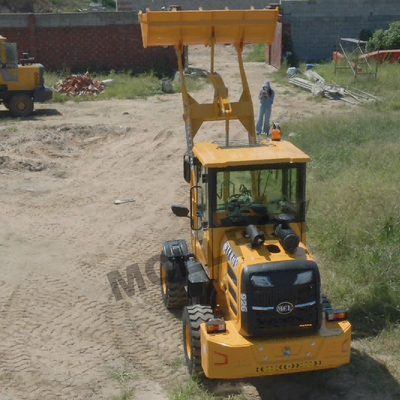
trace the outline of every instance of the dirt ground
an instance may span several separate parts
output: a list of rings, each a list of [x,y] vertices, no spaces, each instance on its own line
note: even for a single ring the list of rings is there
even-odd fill
[[[188,220],[175,218],[169,209],[171,204],[188,205],[188,187],[182,177],[182,158],[186,146],[180,94],[154,96],[145,100],[127,100],[37,105],[33,116],[22,121],[11,119],[3,106],[0,111],[0,200],[1,204],[0,247],[0,399],[69,399],[103,399],[120,398],[131,390],[133,399],[164,400],[171,384],[187,374],[182,351],[180,315],[167,312],[162,305],[158,280],[158,257],[163,241],[189,237]],[[341,399],[374,398],[359,385],[361,379],[348,373],[348,366],[337,370],[270,378],[208,382],[210,390],[227,397],[233,393],[242,393],[249,399],[334,399],[339,394],[327,389],[327,382],[342,379]],[[276,96],[271,119],[283,125],[290,118],[301,119],[315,114],[352,111],[350,107],[329,100],[311,101],[309,94],[275,84],[271,79]],[[225,79],[232,101],[240,95],[239,76],[232,46],[220,47],[223,56],[216,59],[216,69]],[[245,64],[256,110],[258,105],[257,95],[263,81],[270,78],[272,68],[262,63]],[[123,291],[121,301],[114,296],[108,278],[120,274],[126,279],[126,268],[136,271],[129,298]],[[209,123],[199,135],[199,140],[224,138],[224,125]],[[191,48],[189,59],[193,67],[208,67],[208,54],[201,48]],[[199,102],[212,101],[212,89],[208,87],[193,95]],[[232,138],[245,134],[238,125],[232,125]],[[116,205],[115,199],[133,199],[134,202]]]

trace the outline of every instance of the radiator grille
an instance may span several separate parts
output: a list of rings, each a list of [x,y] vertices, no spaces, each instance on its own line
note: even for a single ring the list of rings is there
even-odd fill
[[[281,274],[288,274],[288,271],[268,273],[272,282],[280,282],[287,281],[283,284],[276,284],[272,287],[255,287],[251,285],[251,293],[248,293],[248,298],[251,299],[250,312],[253,318],[250,319],[254,322],[253,331],[256,335],[280,334],[288,334],[295,331],[297,332],[303,330],[307,331],[315,329],[318,325],[318,307],[319,301],[316,288],[317,286],[316,282],[311,282],[301,285],[293,285],[294,279],[288,285],[287,280],[277,275]],[[280,312],[279,304],[289,305],[290,311],[287,310]]]

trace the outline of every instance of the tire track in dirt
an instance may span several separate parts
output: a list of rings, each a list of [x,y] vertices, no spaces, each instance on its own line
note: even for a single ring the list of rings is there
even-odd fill
[[[157,285],[146,274],[146,265],[136,265],[135,277],[139,271],[142,281],[136,279],[133,296],[129,297],[121,290],[125,300],[117,301],[112,297],[106,311],[107,321],[115,335],[114,340],[115,346],[122,351],[125,358],[148,373],[155,374],[156,380],[163,384],[168,384],[171,372],[169,365],[182,354],[181,347],[181,325],[180,320],[168,313],[161,301],[160,290],[158,283],[158,271],[153,270],[151,278],[157,277]],[[123,265],[131,265],[132,247],[140,253],[146,251],[146,242],[124,240],[116,249],[115,253],[107,258],[98,269],[85,267],[84,275],[88,274],[91,279],[100,278],[101,272],[111,267],[118,269],[126,282],[127,280]],[[154,255],[150,260],[158,260],[160,256]],[[158,269],[158,261],[154,262]],[[162,378],[164,374],[167,379]]]
[[[3,340],[0,349],[2,359],[0,376],[10,376],[1,389],[6,399],[15,389],[22,398],[42,399],[67,398],[71,392],[90,394],[81,387],[91,383],[84,376],[90,373],[106,379],[106,375],[102,366],[129,361],[137,373],[154,376],[156,381],[166,386],[171,380],[171,364],[176,364],[176,358],[182,358],[180,321],[165,310],[161,300],[158,282],[158,265],[156,261],[150,280],[146,273],[146,257],[157,259],[159,254],[149,254],[149,243],[160,243],[168,238],[162,237],[168,225],[154,233],[156,221],[169,207],[152,203],[148,215],[141,216],[134,222],[129,234],[129,224],[125,224],[120,232],[107,233],[106,229],[99,231],[94,229],[93,214],[89,214],[82,219],[80,224],[75,223],[76,207],[86,208],[98,200],[96,193],[90,193],[85,187],[78,197],[69,192],[69,188],[79,187],[92,178],[83,175],[79,181],[72,179],[65,180],[66,188],[59,185],[46,192],[47,202],[54,204],[50,211],[37,195],[35,202],[35,212],[29,222],[27,242],[30,247],[50,251],[60,244],[65,247],[65,270],[58,265],[51,274],[39,274],[26,280],[3,307],[8,309],[12,315],[9,319],[3,318],[1,328]],[[135,295],[124,302],[115,302],[106,278],[108,272],[119,269],[124,274],[126,266],[136,262],[143,279],[136,283]],[[171,153],[160,156],[144,152],[132,160],[133,164],[151,164],[151,174],[157,174],[158,163],[166,167],[172,164]],[[88,236],[98,238],[99,246],[109,240],[109,247],[100,253],[91,245],[85,255],[70,256]],[[162,131],[155,144],[169,141]],[[67,209],[70,219],[57,220],[57,213],[65,214]],[[178,363],[172,376],[177,377],[183,372]],[[18,384],[18,376],[31,383],[23,387]],[[146,193],[139,201],[153,198],[151,193]],[[27,197],[30,201],[34,200],[35,193],[28,193]],[[77,169],[79,161],[75,160],[72,167]],[[72,276],[78,277],[77,281],[71,281]],[[82,294],[87,286],[88,294]],[[140,232],[134,230],[140,226]]]
[[[15,377],[24,376],[24,380],[37,383],[26,389],[19,387],[22,398],[45,398],[53,399],[57,396],[57,392],[49,391],[48,386],[75,388],[89,370],[95,370],[96,374],[105,377],[105,372],[99,360],[110,364],[119,358],[119,352],[112,347],[110,339],[113,334],[109,330],[104,311],[104,306],[81,295],[73,302],[77,288],[72,284],[59,279],[45,276],[37,279],[29,279],[22,285],[18,293],[14,292],[13,303],[9,306],[9,310],[12,314],[10,318],[1,318],[0,329],[2,333],[0,348],[2,362],[0,376],[13,377],[15,380],[5,380],[3,390],[12,389],[16,384]],[[85,354],[85,362],[81,363],[76,354]],[[12,325],[8,323],[11,318],[15,321]],[[66,376],[65,371],[70,371]],[[56,291],[57,297],[53,296]]]

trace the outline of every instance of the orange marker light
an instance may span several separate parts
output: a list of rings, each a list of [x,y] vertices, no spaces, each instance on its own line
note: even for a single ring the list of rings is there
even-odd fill
[[[273,129],[271,130],[272,140],[275,141],[280,141],[280,130],[278,129]]]

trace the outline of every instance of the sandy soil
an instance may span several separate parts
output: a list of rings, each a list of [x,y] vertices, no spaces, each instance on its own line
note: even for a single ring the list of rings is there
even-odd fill
[[[110,399],[132,389],[133,399],[164,400],[170,384],[186,374],[182,352],[180,315],[167,312],[162,305],[157,282],[157,260],[163,240],[187,238],[189,233],[186,219],[177,219],[170,211],[170,204],[188,204],[188,188],[182,177],[182,156],[185,151],[185,137],[180,93],[141,100],[111,101],[37,105],[33,117],[20,121],[11,119],[5,109],[0,109],[0,195],[1,207],[0,244],[1,264],[0,287],[0,399],[97,399]],[[345,399],[368,397],[345,367],[333,372],[321,372],[309,381],[296,375],[230,382],[210,381],[210,389],[225,396],[242,392],[249,399],[298,399],[337,398],[318,380],[331,381],[344,377]],[[271,118],[283,124],[290,118],[301,119],[314,114],[349,111],[349,107],[327,100],[321,102],[309,101],[310,95],[271,83],[277,94]],[[222,47],[223,57],[217,58],[216,69],[225,77],[232,101],[240,95],[236,65],[232,61],[233,47]],[[126,280],[126,268],[133,265],[135,273],[134,290],[129,297],[122,291],[123,300],[115,300],[107,276],[116,276],[117,270]],[[262,63],[245,64],[256,109],[257,95],[261,84],[273,70]],[[204,49],[191,49],[190,61],[194,67],[208,67]],[[223,127],[210,122],[199,137],[215,139],[224,135]],[[208,87],[193,95],[201,102],[211,100],[212,90]],[[114,199],[134,199],[130,203],[115,205]],[[232,137],[239,137],[239,128],[232,126]]]

